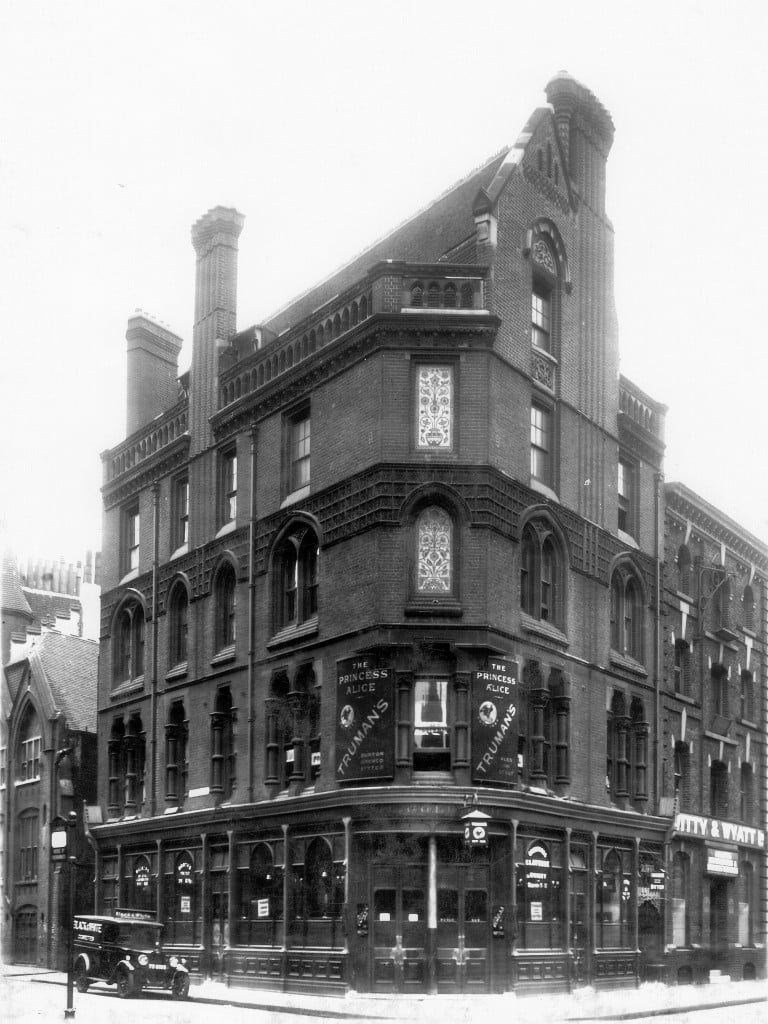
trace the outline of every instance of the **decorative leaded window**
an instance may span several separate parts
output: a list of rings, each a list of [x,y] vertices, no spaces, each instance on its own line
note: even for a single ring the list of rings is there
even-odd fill
[[[441,366],[420,366],[418,372],[418,415],[417,448],[422,449],[433,449],[448,450],[452,449],[453,405],[453,372],[451,367]]]
[[[452,588],[452,522],[447,512],[436,506],[431,506],[423,511],[419,517],[417,525],[418,542],[417,587],[418,593],[449,593]]]

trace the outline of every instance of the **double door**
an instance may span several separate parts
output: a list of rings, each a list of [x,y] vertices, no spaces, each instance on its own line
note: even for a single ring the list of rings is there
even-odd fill
[[[374,865],[372,884],[372,923],[370,940],[372,983],[374,991],[422,993],[436,985],[438,992],[455,993],[488,990],[491,921],[487,865],[439,863],[433,891],[430,895],[426,864],[399,866]],[[430,929],[429,912],[430,900],[434,901],[435,915]]]

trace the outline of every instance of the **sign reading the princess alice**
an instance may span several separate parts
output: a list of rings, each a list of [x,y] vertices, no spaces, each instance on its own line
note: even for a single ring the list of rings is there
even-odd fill
[[[337,662],[337,715],[335,756],[337,780],[341,782],[394,777],[394,673],[391,668],[379,667],[373,658],[362,656]]]
[[[504,659],[490,659],[486,670],[473,673],[471,709],[472,717],[472,777],[474,782],[496,782],[511,784],[517,781],[518,732],[517,727],[517,664]]]

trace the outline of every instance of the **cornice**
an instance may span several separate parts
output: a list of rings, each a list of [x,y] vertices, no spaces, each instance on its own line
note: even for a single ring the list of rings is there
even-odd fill
[[[142,461],[130,470],[104,485],[101,490],[105,511],[110,509],[126,500],[152,483],[157,479],[167,474],[187,461],[190,444],[190,434],[184,434]]]

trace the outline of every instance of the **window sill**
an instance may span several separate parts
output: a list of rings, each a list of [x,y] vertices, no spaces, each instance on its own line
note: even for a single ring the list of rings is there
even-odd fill
[[[211,660],[210,664],[214,666],[228,662],[232,660],[236,657],[236,645],[233,644],[221,649]]]
[[[543,482],[535,478],[531,478],[530,483],[530,488],[560,505],[560,501],[558,495],[552,488]]]
[[[113,699],[138,690],[143,689],[144,683],[144,676],[142,675],[133,679],[124,681],[113,687],[110,694]]]
[[[188,544],[183,544],[174,550],[170,557],[171,562],[172,561],[188,553],[189,548]]]
[[[721,742],[729,746],[734,747],[738,747],[738,740],[729,737],[713,730],[705,729],[704,734],[705,737]]]
[[[310,496],[310,485],[307,485],[288,494],[282,502],[280,506],[281,509],[295,504]]]
[[[751,637],[752,639],[756,639],[758,635],[756,631],[742,624],[741,630],[745,635]]]
[[[630,534],[618,528],[617,533],[618,538],[628,547],[637,550],[639,549],[639,545],[635,538]]]
[[[188,671],[188,664],[186,660],[174,666],[170,671],[166,673],[165,679],[170,682],[186,676]]]
[[[677,597],[688,604],[694,604],[694,598],[690,595],[683,591],[679,589],[675,591]]]
[[[462,605],[453,598],[420,598],[409,601],[405,608],[405,615],[410,616],[442,616],[458,618],[463,615]]]
[[[316,635],[319,629],[318,617],[316,615],[300,624],[292,624],[278,631],[267,643],[267,648],[271,649],[278,646],[311,636]]]
[[[741,725],[753,729],[758,729],[758,724],[754,721],[748,718],[741,717],[739,721]]]
[[[685,703],[692,706],[700,707],[700,702],[694,698],[690,696],[683,693],[675,692],[671,695],[676,699]]]
[[[565,647],[569,647],[569,639],[563,632],[553,625],[543,620],[538,620],[524,612],[521,612],[521,628],[525,631],[539,636]]]
[[[237,528],[237,524],[235,520],[230,520],[218,529],[215,535],[215,539],[222,537],[234,532]]]
[[[121,586],[138,578],[140,569],[136,568],[129,571],[120,579],[119,584]]]
[[[646,669],[639,661],[628,655],[619,652],[612,649],[610,652],[610,665],[620,668],[635,675],[643,678],[647,678],[648,674]]]

